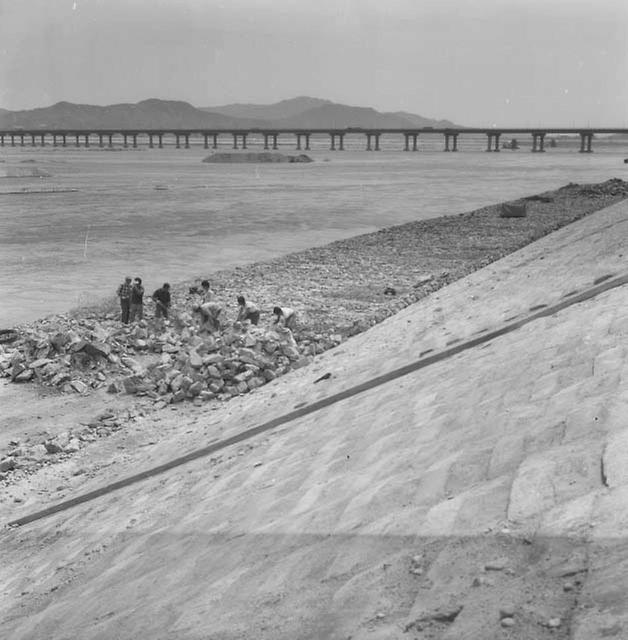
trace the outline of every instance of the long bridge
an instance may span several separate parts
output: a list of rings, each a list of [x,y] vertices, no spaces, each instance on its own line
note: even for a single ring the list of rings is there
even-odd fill
[[[331,150],[344,150],[345,135],[364,135],[366,151],[380,151],[380,136],[390,134],[402,136],[404,151],[418,151],[420,135],[442,135],[444,139],[444,151],[458,152],[458,139],[460,135],[483,134],[487,137],[487,152],[499,152],[501,135],[531,135],[533,152],[545,152],[545,136],[567,134],[580,136],[580,153],[592,153],[592,139],[597,134],[628,134],[627,128],[521,128],[517,127],[495,128],[434,128],[376,129],[355,127],[341,129],[330,128],[286,129],[143,129],[53,129],[49,128],[0,130],[0,146],[45,146],[47,142],[53,146],[85,146],[114,147],[114,137],[122,138],[122,146],[137,148],[139,143],[147,144],[149,148],[164,148],[164,137],[169,137],[177,148],[190,148],[190,139],[198,139],[203,142],[205,148],[217,149],[219,136],[232,136],[234,149],[246,149],[248,136],[263,136],[263,149],[278,149],[279,136],[294,135],[296,150],[310,150],[310,140],[312,136],[329,136]]]

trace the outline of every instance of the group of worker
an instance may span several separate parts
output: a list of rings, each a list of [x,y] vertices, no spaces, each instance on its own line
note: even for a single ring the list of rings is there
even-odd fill
[[[221,304],[216,301],[214,292],[210,288],[209,280],[202,280],[200,290],[193,286],[190,291],[195,295],[195,300],[191,311],[197,315],[201,329],[211,332],[217,331],[226,325],[225,311]],[[131,277],[126,277],[124,282],[118,287],[117,294],[120,301],[121,311],[121,321],[125,324],[143,319],[144,290],[141,278],[137,277],[132,281]],[[165,282],[161,287],[154,292],[151,297],[155,304],[155,318],[167,319],[171,305],[170,284]],[[241,295],[237,297],[238,311],[236,322],[249,322],[253,325],[258,325],[260,318],[260,310],[256,304],[247,300]],[[294,309],[276,306],[273,308],[274,324],[280,324],[289,329],[294,330],[296,322],[296,315]]]

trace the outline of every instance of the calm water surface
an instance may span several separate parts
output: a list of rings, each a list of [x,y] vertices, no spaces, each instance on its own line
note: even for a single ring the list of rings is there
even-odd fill
[[[52,175],[44,178],[0,178],[0,328],[110,296],[125,274],[142,276],[149,292],[166,280],[173,282],[346,237],[413,220],[464,212],[478,207],[562,186],[570,182],[598,182],[614,177],[626,177],[625,150],[621,144],[597,144],[595,154],[578,154],[575,141],[539,155],[525,150],[484,153],[485,140],[467,140],[460,153],[441,153],[442,140],[435,141],[420,153],[400,153],[401,140],[390,140],[378,154],[361,151],[330,152],[322,146],[309,154],[317,161],[310,164],[205,164],[200,161],[208,152],[201,148],[110,151],[94,149],[0,148],[0,177],[14,169],[38,168]],[[71,193],[9,194],[24,189],[77,188]]]

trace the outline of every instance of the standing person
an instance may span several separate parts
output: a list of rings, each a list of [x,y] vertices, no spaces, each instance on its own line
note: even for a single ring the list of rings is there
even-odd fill
[[[143,303],[144,289],[141,278],[137,277],[134,280],[130,296],[130,303],[129,322],[133,322],[136,320],[143,320]]]
[[[162,287],[158,289],[153,293],[152,297],[156,304],[155,317],[158,318],[162,317],[166,319],[168,318],[168,311],[171,304],[170,286],[169,283],[164,283]]]
[[[203,304],[211,301],[215,298],[215,294],[210,288],[210,284],[208,280],[203,280],[201,283],[201,290],[200,294],[201,298],[201,304]]]
[[[276,306],[273,310],[273,314],[277,316],[273,324],[277,324],[281,321],[284,327],[294,330],[296,323],[296,313],[293,309],[289,308],[282,308]]]
[[[129,319],[130,308],[131,284],[131,277],[127,276],[125,279],[124,283],[120,284],[117,290],[117,295],[120,299],[121,315],[121,322],[128,325]]]
[[[254,325],[258,324],[260,316],[259,308],[252,302],[245,300],[244,296],[239,295],[237,299],[239,310],[236,320],[238,322],[242,322],[249,320]]]
[[[192,310],[200,315],[200,330],[207,330],[211,332],[218,331],[221,329],[223,322],[223,307],[217,302],[208,302],[201,305],[195,305]]]

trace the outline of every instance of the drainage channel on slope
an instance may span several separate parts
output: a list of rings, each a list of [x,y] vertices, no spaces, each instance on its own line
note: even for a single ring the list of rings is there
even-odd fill
[[[463,341],[404,366],[297,409],[259,425],[245,430],[237,434],[154,467],[28,515],[23,516],[7,523],[7,526],[21,526],[69,509],[170,470],[238,443],[354,396],[444,360],[464,351],[512,332],[540,318],[550,316],[572,305],[591,299],[604,292],[628,283],[628,274],[616,277],[609,276],[595,280],[598,284],[568,297],[553,305],[546,306],[520,319],[504,325],[495,330],[482,332],[482,335]]]

